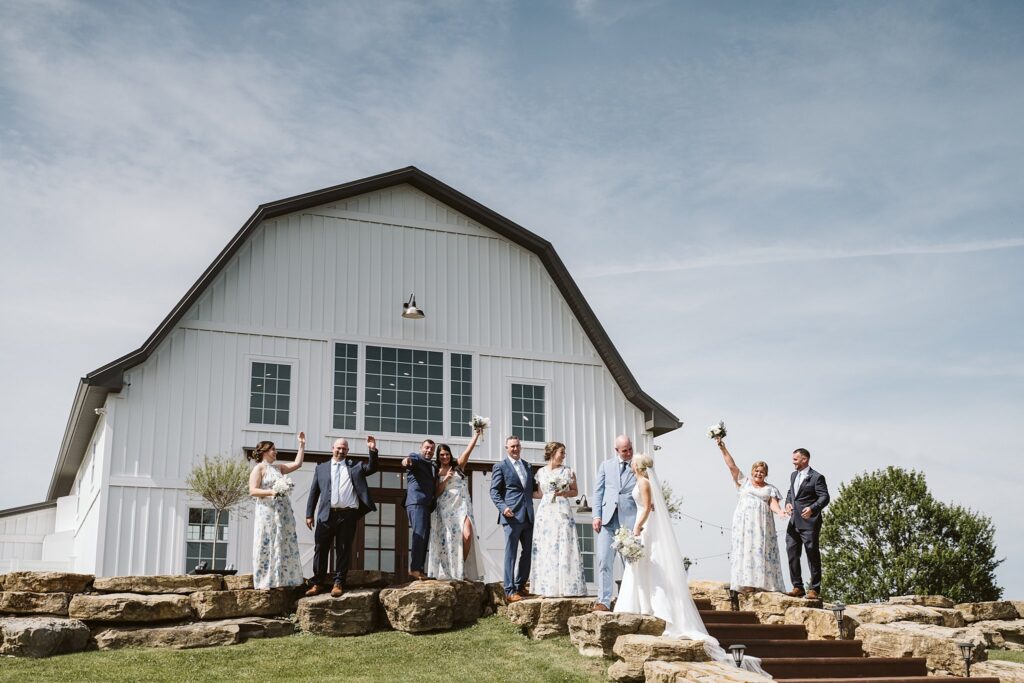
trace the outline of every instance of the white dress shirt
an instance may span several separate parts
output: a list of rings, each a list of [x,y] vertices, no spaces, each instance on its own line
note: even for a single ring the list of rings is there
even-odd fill
[[[810,467],[807,467],[802,470],[798,471],[794,484],[793,490],[794,496],[798,493],[803,483],[807,476]]]
[[[344,461],[336,461],[331,459],[331,508],[358,508],[358,502],[348,468]]]
[[[521,459],[514,459],[508,458],[520,481],[522,486],[525,488],[525,484],[526,476],[525,469]]]

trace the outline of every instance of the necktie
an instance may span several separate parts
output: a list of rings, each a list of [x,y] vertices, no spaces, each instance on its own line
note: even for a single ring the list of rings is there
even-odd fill
[[[620,487],[624,483],[627,466],[628,462],[620,460]]]
[[[332,507],[336,507],[340,505],[340,491],[339,493],[340,485],[340,463],[332,463],[332,492],[331,497],[332,503]]]
[[[518,476],[522,485],[525,487],[525,472],[524,472],[521,460],[516,460],[514,461]]]

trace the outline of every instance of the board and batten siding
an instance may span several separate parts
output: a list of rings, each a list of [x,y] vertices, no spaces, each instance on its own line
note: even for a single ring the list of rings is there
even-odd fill
[[[610,455],[616,433],[633,435],[639,451],[650,447],[642,411],[626,399],[537,256],[405,185],[270,220],[259,226],[148,360],[126,372],[126,387],[106,400],[111,427],[104,544],[96,572],[102,575],[183,571],[188,506],[202,504],[188,495],[183,479],[202,455],[235,455],[265,438],[291,449],[296,431],[306,430],[308,450],[326,452],[338,436],[349,437],[355,453],[364,452],[361,408],[356,431],[342,433],[332,428],[334,342],[360,343],[358,404],[363,405],[365,343],[473,354],[473,412],[491,417],[493,426],[473,459],[493,462],[503,456],[503,437],[511,432],[510,382],[517,380],[547,385],[547,437],[567,443],[568,464],[577,469],[581,494],[590,492],[597,463]],[[284,428],[248,425],[249,370],[253,359],[293,364],[291,424]],[[399,456],[416,449],[421,438],[445,439],[456,450],[467,440],[449,436],[449,358],[445,361],[444,434],[378,434],[381,455]],[[251,520],[232,524],[228,559],[246,571],[251,562]],[[306,485],[292,495],[304,557],[312,546],[303,526]],[[412,291],[427,315],[423,321],[401,319],[401,304]],[[524,444],[524,456],[533,464],[542,464],[542,444]],[[487,491],[475,490],[478,505]]]
[[[6,571],[8,562],[18,563],[26,561],[38,561],[42,560],[43,537],[54,529],[56,514],[56,507],[49,507],[39,510],[35,510],[5,517],[0,517],[0,558],[4,558],[0,563],[0,572]]]

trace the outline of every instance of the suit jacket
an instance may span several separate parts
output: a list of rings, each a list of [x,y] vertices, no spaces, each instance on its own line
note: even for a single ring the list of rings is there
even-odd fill
[[[636,503],[632,496],[632,490],[636,484],[636,478],[628,464],[625,476],[620,477],[620,458],[617,456],[606,460],[599,466],[592,499],[595,518],[600,518],[603,524],[608,523],[616,512],[619,512],[619,525],[631,528],[635,522],[637,511]]]
[[[502,525],[509,525],[511,521],[502,514],[506,507],[510,508],[514,515],[513,519],[520,523],[533,524],[534,516],[534,509],[532,496],[535,486],[533,468],[525,460],[521,460],[525,470],[525,483],[521,481],[509,458],[505,457],[492,467],[492,479],[490,489],[490,497],[499,511],[498,520]]]
[[[825,477],[808,466],[806,475],[798,491],[794,491],[794,485],[798,473],[795,469],[791,474],[791,481],[785,504],[793,504],[793,510],[790,523],[799,528],[815,528],[821,525],[821,511],[830,503],[830,498]],[[803,509],[810,506],[812,510],[811,518],[805,520],[800,514]]]
[[[326,523],[329,519],[331,503],[331,459],[317,465],[307,501],[306,517],[315,519]],[[359,505],[358,509],[360,516],[377,509],[370,495],[366,479],[378,470],[378,450],[370,450],[368,463],[346,457],[344,464],[348,470]]]
[[[414,505],[423,505],[432,509],[435,501],[437,480],[434,460],[426,460],[419,452],[409,453],[410,463],[406,468],[406,489],[405,506]]]

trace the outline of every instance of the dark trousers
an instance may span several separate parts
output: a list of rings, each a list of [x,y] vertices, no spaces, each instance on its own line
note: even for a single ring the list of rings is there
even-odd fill
[[[409,524],[412,534],[410,570],[424,573],[430,532],[430,511],[428,506],[416,504],[406,505]]]
[[[789,562],[791,581],[794,587],[804,588],[801,572],[801,547],[806,550],[807,557],[810,573],[810,590],[820,591],[821,577],[821,561],[819,545],[819,540],[821,525],[816,525],[810,528],[798,528],[790,522],[787,529],[787,553]]]
[[[350,560],[353,542],[359,518],[358,509],[343,509],[345,510],[331,509],[327,522],[318,521],[314,530],[313,583],[322,583],[327,575],[331,548],[333,547],[336,555],[334,581],[344,587]]]
[[[514,592],[521,592],[525,590],[525,586],[531,572],[532,536],[533,526],[529,523],[523,523],[512,520],[509,524],[504,525],[505,541],[504,570],[504,588],[506,595],[510,595]],[[516,568],[516,555],[520,545],[522,549],[519,558],[517,570]]]

